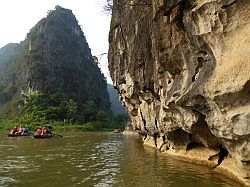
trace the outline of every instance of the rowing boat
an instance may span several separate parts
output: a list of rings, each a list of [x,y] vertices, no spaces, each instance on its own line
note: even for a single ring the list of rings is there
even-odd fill
[[[19,137],[26,136],[30,136],[30,133],[23,133],[21,134],[8,134],[8,137]]]
[[[36,134],[32,136],[36,139],[38,139],[51,138],[55,136],[54,134],[48,134],[44,135],[40,134]]]
[[[120,129],[114,129],[113,133],[121,133]]]

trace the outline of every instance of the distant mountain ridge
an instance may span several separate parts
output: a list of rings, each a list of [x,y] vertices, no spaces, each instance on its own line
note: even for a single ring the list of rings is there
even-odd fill
[[[121,105],[123,104],[121,104],[117,90],[114,89],[113,85],[109,84],[107,86],[110,99],[111,107],[112,112],[115,114],[123,113],[127,113],[127,112],[124,106]]]
[[[14,43],[10,43],[4,46],[5,47],[0,48],[0,74],[4,72],[4,68],[6,64],[7,64],[11,61],[15,61],[15,60],[19,55],[20,57],[22,52],[23,54],[22,45],[23,44]]]

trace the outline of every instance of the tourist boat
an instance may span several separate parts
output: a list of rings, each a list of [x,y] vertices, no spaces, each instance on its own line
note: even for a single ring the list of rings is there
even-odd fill
[[[29,136],[32,134],[28,133],[21,133],[23,134],[17,133],[19,134],[8,134],[8,137],[16,137]]]
[[[113,133],[121,133],[120,129],[114,129]]]
[[[39,134],[35,134],[34,133],[33,138],[38,139],[51,138],[55,136],[55,134],[43,134],[45,135]]]

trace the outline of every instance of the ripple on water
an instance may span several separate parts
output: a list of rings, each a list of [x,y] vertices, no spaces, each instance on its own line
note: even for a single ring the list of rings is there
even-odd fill
[[[84,165],[80,165],[82,164],[78,165],[75,167],[80,168],[84,167]]]
[[[51,156],[46,156],[45,158],[44,156],[42,160],[47,161],[52,161],[56,159],[55,157]]]
[[[1,144],[0,147],[18,147],[15,145],[11,145]]]
[[[109,186],[115,183],[115,178],[113,176],[109,175],[107,176],[104,177],[106,178],[102,178],[100,182],[97,183],[93,186],[98,187],[102,187]]]
[[[93,148],[91,149],[92,153],[89,160],[92,161],[98,160],[98,162],[91,165],[88,167],[95,171],[96,172],[91,173],[90,176],[85,178],[82,182],[84,184],[89,178],[94,181],[94,186],[110,186],[110,185],[115,183],[116,179],[116,175],[118,175],[120,171],[119,165],[119,161],[115,159],[119,156],[120,149],[119,151],[119,147],[121,142],[117,141],[109,141],[107,142],[102,142],[101,144],[97,145]]]
[[[19,182],[14,179],[15,178],[7,177],[6,177],[0,176],[0,186],[2,187],[9,186],[7,185],[11,184]]]
[[[26,169],[27,167],[27,165],[22,163],[26,163],[25,161],[11,160],[2,160],[0,163],[0,167],[1,167],[0,171],[3,172],[9,172],[10,170],[17,169]]]
[[[39,158],[44,157],[44,155],[35,155],[32,157]]]

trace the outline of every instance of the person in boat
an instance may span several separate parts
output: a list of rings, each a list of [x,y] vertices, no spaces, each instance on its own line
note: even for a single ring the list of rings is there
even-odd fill
[[[44,125],[42,128],[42,135],[48,135],[52,134],[52,127],[48,125]]]
[[[114,133],[120,133],[120,129],[114,129]]]
[[[18,130],[17,126],[16,126],[11,130],[10,134],[16,134]]]
[[[27,124],[23,129],[23,134],[28,134],[29,132],[29,128],[28,130]]]
[[[48,131],[46,127],[42,127],[42,131],[41,135],[47,135],[48,133]]]
[[[43,127],[44,131],[43,129],[44,134],[52,134],[52,126],[48,125],[44,125]]]
[[[22,134],[23,132],[23,127],[20,125],[17,129],[16,135],[17,134]]]
[[[42,129],[43,128],[39,127],[36,132],[35,135],[41,135],[42,133]]]

